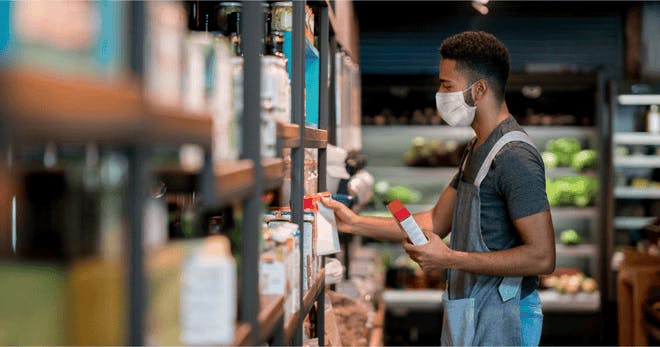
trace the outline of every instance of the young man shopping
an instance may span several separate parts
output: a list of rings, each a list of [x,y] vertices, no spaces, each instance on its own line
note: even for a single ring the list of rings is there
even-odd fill
[[[441,116],[451,126],[471,126],[477,135],[469,144],[459,167],[459,172],[441,194],[434,209],[413,215],[430,242],[417,246],[409,243],[394,218],[360,217],[341,204],[331,200],[324,203],[335,210],[339,229],[343,232],[402,242],[407,253],[427,272],[447,271],[447,289],[444,300],[442,345],[538,345],[542,327],[542,311],[537,290],[538,275],[551,273],[555,266],[554,232],[546,194],[544,166],[540,155],[526,134],[510,114],[504,100],[505,88],[510,68],[508,49],[497,39],[488,33],[469,31],[447,38],[441,45],[440,82],[436,103]],[[448,248],[441,239],[451,233],[451,243]]]

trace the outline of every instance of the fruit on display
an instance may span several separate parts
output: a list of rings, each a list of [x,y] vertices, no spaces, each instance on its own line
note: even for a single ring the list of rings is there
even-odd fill
[[[407,166],[424,166],[428,167],[445,166],[458,166],[463,152],[466,147],[466,143],[460,143],[456,140],[449,140],[445,141],[437,140],[430,140],[419,136],[412,139],[409,149],[405,152],[403,157],[404,161]]]
[[[586,207],[593,201],[597,193],[598,185],[596,178],[587,176],[573,176],[561,177],[554,180],[546,179],[546,192],[550,206],[569,206]]]
[[[560,269],[551,275],[546,276],[542,276],[541,283],[542,288],[550,289],[565,294],[575,294],[579,292],[592,293],[598,289],[598,285],[595,279],[588,277],[583,273],[579,271],[561,271],[566,269]]]
[[[597,164],[598,155],[596,151],[591,149],[582,150],[574,155],[571,162],[571,166],[578,171],[582,170],[595,168]]]
[[[567,245],[576,245],[580,243],[581,242],[581,238],[577,232],[573,229],[567,229],[569,230],[565,230],[560,233],[560,240],[562,244]]]

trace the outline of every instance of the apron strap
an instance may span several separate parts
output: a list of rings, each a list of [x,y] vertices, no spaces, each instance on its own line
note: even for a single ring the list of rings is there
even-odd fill
[[[503,147],[507,144],[511,142],[524,142],[529,144],[536,149],[535,145],[532,142],[528,135],[521,131],[512,131],[503,135],[495,144],[485,159],[476,176],[474,183],[475,187],[479,187],[483,180],[486,176],[495,157]]]

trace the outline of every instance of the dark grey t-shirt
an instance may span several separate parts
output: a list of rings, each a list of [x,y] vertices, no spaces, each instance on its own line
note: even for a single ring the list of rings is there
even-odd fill
[[[482,235],[487,246],[493,251],[507,249],[521,244],[521,238],[511,221],[550,209],[546,194],[545,171],[542,159],[537,150],[527,143],[519,142],[512,142],[505,145],[495,157],[488,173],[480,185],[481,213],[481,223]],[[463,182],[473,183],[480,165],[498,140],[506,133],[512,131],[524,131],[512,116],[498,125],[485,142],[470,155],[463,174]],[[538,286],[539,280],[538,276],[528,276],[523,279],[521,298],[533,292]],[[458,188],[458,173],[450,183],[454,188]]]

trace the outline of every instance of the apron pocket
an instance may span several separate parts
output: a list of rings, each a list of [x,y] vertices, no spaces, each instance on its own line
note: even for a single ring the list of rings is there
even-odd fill
[[[475,331],[475,321],[474,298],[469,298],[453,300],[448,300],[446,291],[443,295],[444,313],[441,341],[442,345],[461,346],[467,346],[472,345]]]

